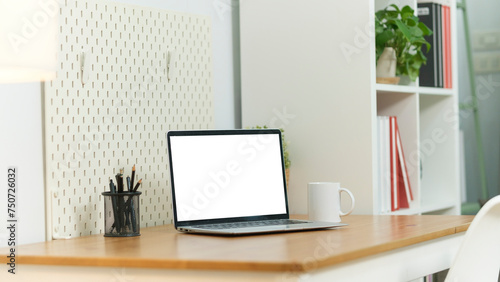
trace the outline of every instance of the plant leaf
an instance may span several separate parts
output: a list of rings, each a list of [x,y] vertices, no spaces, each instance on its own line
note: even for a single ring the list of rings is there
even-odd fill
[[[413,17],[407,17],[404,21],[409,27],[413,27],[417,26],[418,19],[416,19]]]
[[[424,36],[432,35],[433,33],[433,31],[429,28],[422,22],[419,22],[418,26],[423,33]]]
[[[404,6],[401,10],[401,14],[412,14],[412,15],[414,14],[414,10],[408,5]]]
[[[409,29],[411,33],[411,36],[410,41],[413,42],[418,39],[423,38],[423,33],[418,26],[412,26],[414,27],[410,27]]]
[[[395,9],[395,12],[396,10],[399,14],[401,10],[399,8],[396,4],[392,4],[388,7],[391,7]],[[387,8],[386,9],[387,11]]]
[[[390,40],[393,38],[393,33],[389,30],[385,30],[385,31],[377,35],[376,40],[376,44],[379,45],[384,45]]]
[[[384,11],[386,12],[386,17],[395,19],[399,18],[400,13],[399,12],[399,11],[388,10]]]
[[[407,26],[400,20],[396,20],[396,24],[399,29],[408,40],[412,39],[411,38],[411,33]]]

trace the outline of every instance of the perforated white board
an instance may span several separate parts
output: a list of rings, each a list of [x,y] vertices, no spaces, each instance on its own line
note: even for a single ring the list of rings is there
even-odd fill
[[[132,166],[136,165],[136,179],[143,178],[140,212],[142,227],[172,223],[166,132],[171,129],[200,129],[213,128],[211,22],[209,17],[100,1],[67,1],[61,4],[60,15],[60,49],[58,53],[59,67],[56,79],[45,84],[45,141],[46,179],[48,198],[49,227],[53,238],[73,237],[104,232],[103,199],[101,192],[109,191],[109,179],[119,172],[120,167],[125,169],[125,176],[130,175]],[[88,69],[88,81],[82,85],[82,60],[84,72]]]

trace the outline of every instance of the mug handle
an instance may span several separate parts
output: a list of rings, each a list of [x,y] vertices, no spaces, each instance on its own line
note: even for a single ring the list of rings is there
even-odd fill
[[[341,192],[345,192],[350,196],[351,200],[351,207],[348,212],[344,213],[341,209],[340,212],[339,210],[340,216],[344,216],[348,215],[353,211],[355,204],[355,200],[353,195],[348,189],[344,188],[339,188],[339,197],[341,193]]]

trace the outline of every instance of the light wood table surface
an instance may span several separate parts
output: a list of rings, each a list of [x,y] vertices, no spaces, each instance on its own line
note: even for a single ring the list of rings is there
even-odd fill
[[[444,238],[453,238],[458,234],[463,235],[474,216],[436,216],[432,215],[398,216],[378,215],[380,216],[351,215],[343,218],[348,226],[327,230],[232,237],[222,237],[179,233],[170,225],[145,228],[141,228],[141,236],[126,238],[113,238],[97,235],[18,246],[17,251],[17,263],[21,272],[24,265],[57,266],[113,267],[179,270],[205,270],[279,273],[312,273],[372,258],[382,258],[392,252],[430,242],[438,242]],[[4,265],[8,262],[6,256],[8,249],[4,248],[0,250],[0,262]]]

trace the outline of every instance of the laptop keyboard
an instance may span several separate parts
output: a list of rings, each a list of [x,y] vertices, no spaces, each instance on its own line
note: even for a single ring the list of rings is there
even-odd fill
[[[284,225],[297,224],[306,223],[307,221],[300,220],[282,219],[276,220],[268,220],[256,221],[242,222],[222,223],[218,224],[198,225],[194,227],[215,230],[221,229],[242,228],[254,227],[265,226]]]

